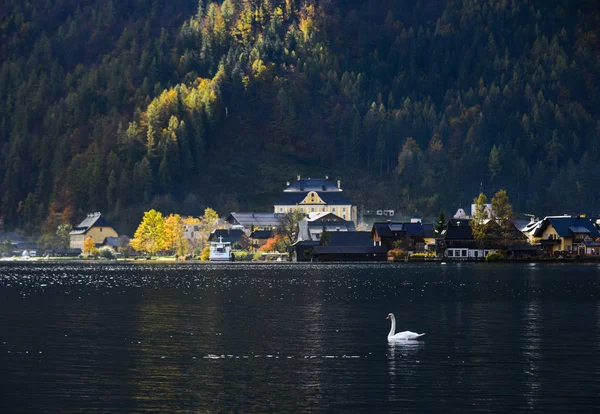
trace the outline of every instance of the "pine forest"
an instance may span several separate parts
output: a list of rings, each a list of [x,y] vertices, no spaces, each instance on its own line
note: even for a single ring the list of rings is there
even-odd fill
[[[360,208],[387,208],[433,216],[471,202],[482,187],[489,196],[505,188],[516,211],[535,214],[600,213],[600,3],[596,0],[275,0],[76,0],[32,1],[2,0],[0,8],[0,213],[4,229],[19,229],[29,234],[54,231],[59,222],[74,221],[89,212],[102,211],[126,233],[133,234],[144,211],[154,208],[167,213],[198,216],[209,205],[222,214],[232,211],[272,211],[273,200],[296,175],[342,178],[344,189]]]

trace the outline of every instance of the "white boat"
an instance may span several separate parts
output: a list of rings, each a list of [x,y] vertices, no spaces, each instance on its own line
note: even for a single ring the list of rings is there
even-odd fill
[[[223,242],[223,238],[219,236],[219,241],[210,243],[210,252],[209,261],[231,261],[231,242]]]

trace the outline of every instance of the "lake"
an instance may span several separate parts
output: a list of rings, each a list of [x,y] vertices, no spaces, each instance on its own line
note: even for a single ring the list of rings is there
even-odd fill
[[[0,376],[2,384],[1,412],[39,412],[303,412],[307,411],[378,412],[600,412],[600,265],[447,263],[403,264],[236,264],[10,263],[0,263]],[[422,341],[388,345],[389,312],[395,313],[398,329],[427,333]]]

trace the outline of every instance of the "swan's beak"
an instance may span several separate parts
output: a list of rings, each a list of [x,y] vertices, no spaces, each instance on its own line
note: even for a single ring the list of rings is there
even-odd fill
[[[390,318],[389,314],[386,318],[386,319],[390,319]]]

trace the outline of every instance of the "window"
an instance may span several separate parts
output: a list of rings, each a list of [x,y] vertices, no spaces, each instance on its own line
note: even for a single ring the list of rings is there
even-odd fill
[[[102,232],[102,227],[100,227],[100,232]]]
[[[454,255],[454,251],[451,249],[449,249],[448,252],[448,257],[453,257]]]
[[[315,209],[313,206],[311,209],[311,212],[314,212],[315,210]]]
[[[343,219],[346,219],[346,214],[343,214]]]
[[[466,257],[467,255],[467,250],[462,250],[462,257]]]
[[[332,212],[336,213],[335,212],[335,207],[332,207]]]
[[[283,212],[283,208],[281,206],[279,210],[281,212]]]
[[[322,211],[325,212],[326,210],[326,208],[324,207],[322,207]]]
[[[478,257],[479,255],[479,251],[476,250],[474,253],[475,257]]]
[[[346,211],[346,207],[345,206],[342,210],[344,213]]]

